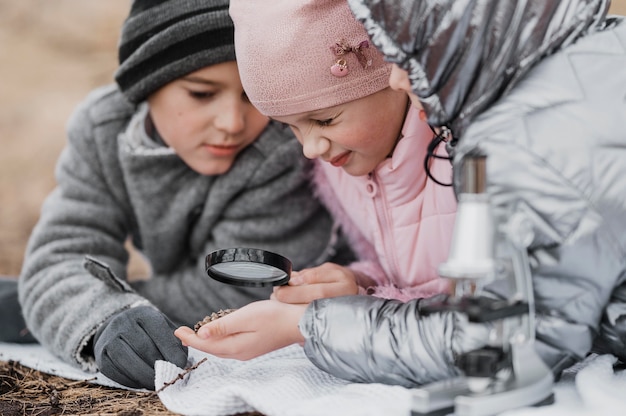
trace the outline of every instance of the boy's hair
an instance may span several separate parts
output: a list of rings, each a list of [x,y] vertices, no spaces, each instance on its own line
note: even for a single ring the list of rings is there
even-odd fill
[[[243,86],[252,104],[267,116],[280,116],[311,111],[342,104],[370,95],[388,87],[391,65],[385,62],[381,53],[369,41],[368,33],[354,17],[345,0],[231,0],[230,12],[235,24],[235,42],[238,58],[238,66]]]
[[[122,27],[118,53],[120,66],[115,74],[115,79],[120,89],[131,102],[139,103],[165,84],[202,68],[223,62],[235,60],[234,41],[234,28],[228,12],[229,0],[134,0],[129,14]]]

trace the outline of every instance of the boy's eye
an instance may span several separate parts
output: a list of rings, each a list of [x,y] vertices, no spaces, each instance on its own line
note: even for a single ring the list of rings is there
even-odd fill
[[[216,93],[205,91],[190,91],[189,93],[193,98],[198,99],[205,99],[212,98],[215,94]]]
[[[320,120],[316,120],[315,122],[320,126],[328,126],[332,123],[333,119],[331,117],[330,119]]]

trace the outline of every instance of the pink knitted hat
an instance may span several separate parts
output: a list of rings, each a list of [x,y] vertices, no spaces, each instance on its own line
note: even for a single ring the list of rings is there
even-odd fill
[[[243,86],[251,102],[264,114],[270,116],[281,116],[312,111],[341,104],[367,96],[388,87],[391,67],[370,41],[364,28],[354,17],[346,0],[231,0],[229,12],[235,24],[235,47],[238,65]]]

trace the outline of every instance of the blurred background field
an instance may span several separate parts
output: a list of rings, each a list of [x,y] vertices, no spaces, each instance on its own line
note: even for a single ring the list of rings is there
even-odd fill
[[[20,270],[27,239],[39,215],[40,207],[45,197],[55,185],[53,173],[56,160],[65,142],[65,123],[74,108],[92,88],[112,81],[112,75],[117,65],[117,43],[120,27],[129,9],[130,0],[0,0],[0,275],[17,275]]]
[[[112,75],[117,65],[117,44],[120,26],[128,11],[130,0],[0,0],[0,275],[19,275],[28,236],[38,218],[42,201],[55,185],[53,173],[55,162],[65,142],[65,124],[73,109],[92,88],[112,81]],[[626,0],[614,0],[610,12],[626,15]],[[142,263],[135,257],[130,271],[141,274]]]

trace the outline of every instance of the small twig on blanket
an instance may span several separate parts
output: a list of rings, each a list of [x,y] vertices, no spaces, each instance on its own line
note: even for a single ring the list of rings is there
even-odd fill
[[[186,369],[182,373],[178,374],[175,378],[168,382],[164,383],[164,385],[156,391],[157,395],[159,393],[169,386],[175,384],[178,380],[182,380],[185,376],[198,367],[208,359],[205,357],[193,366]]]
[[[92,378],[80,380],[68,383],[65,384],[66,387],[70,387],[78,385],[85,383],[89,383],[89,382],[97,380],[97,377],[92,377]]]

